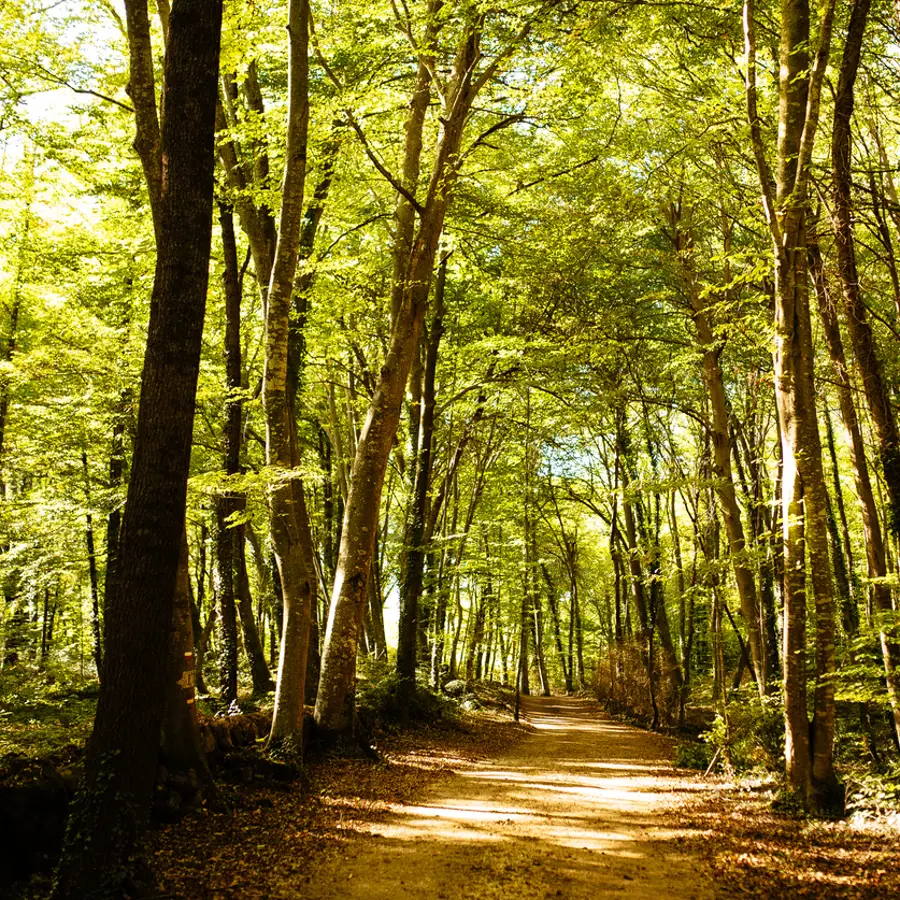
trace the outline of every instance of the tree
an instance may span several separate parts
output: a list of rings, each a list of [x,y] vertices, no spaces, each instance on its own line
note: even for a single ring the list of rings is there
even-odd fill
[[[116,585],[105,616],[105,674],[81,789],[71,812],[54,891],[55,897],[116,896],[139,887],[144,877],[135,867],[134,855],[148,815],[156,768],[160,729],[166,696],[167,645],[184,523],[186,489],[207,285],[212,223],[215,105],[222,9],[218,0],[176,0],[171,13],[163,86],[165,110],[160,139],[161,157],[166,163],[159,201],[157,265],[142,383],[134,458],[122,528]],[[140,19],[139,2],[128,4],[129,15]]]
[[[785,0],[782,6],[779,97],[780,101],[777,175],[773,179],[764,148],[757,105],[755,28],[753,0],[747,0],[744,9],[748,116],[775,262],[776,392],[784,462],[782,488],[785,564],[784,666],[787,782],[804,806],[820,812],[843,811],[843,794],[833,768],[835,639],[835,609],[826,523],[827,496],[816,413],[806,243],[810,162],[820,113],[821,90],[829,55],[835,3],[823,6],[817,42],[811,46],[809,5],[805,0]],[[807,550],[816,609],[816,674],[813,723],[809,723],[806,706],[806,555]]]

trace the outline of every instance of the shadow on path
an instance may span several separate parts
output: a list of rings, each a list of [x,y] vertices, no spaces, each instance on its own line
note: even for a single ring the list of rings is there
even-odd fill
[[[660,803],[681,785],[669,762],[670,743],[664,738],[612,721],[591,701],[567,698],[523,698],[523,714],[534,729],[509,756],[473,765],[436,786],[420,805],[400,807],[351,843],[344,854],[321,865],[304,884],[292,885],[285,896],[323,900],[399,900],[403,898],[468,898],[518,900],[548,897],[643,900],[711,900],[713,891],[700,861],[684,852],[681,835],[670,829]]]

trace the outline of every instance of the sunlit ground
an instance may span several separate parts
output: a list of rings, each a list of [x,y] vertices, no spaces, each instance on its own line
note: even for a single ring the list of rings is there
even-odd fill
[[[426,804],[394,807],[386,820],[368,828],[369,838],[352,849],[340,895],[346,897],[494,897],[515,898],[556,896],[601,898],[606,896],[697,898],[712,897],[697,862],[679,852],[680,833],[664,827],[660,810],[671,789],[682,786],[666,759],[667,747],[664,740],[602,718],[595,705],[585,701],[530,698],[523,707],[533,731],[509,758],[471,765],[433,792]]]

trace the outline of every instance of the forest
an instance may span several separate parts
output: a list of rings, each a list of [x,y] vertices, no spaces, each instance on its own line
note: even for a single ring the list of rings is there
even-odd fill
[[[7,0],[0,12],[0,896],[20,898],[204,898],[885,897],[900,896],[900,448],[900,4],[874,0],[340,0]]]

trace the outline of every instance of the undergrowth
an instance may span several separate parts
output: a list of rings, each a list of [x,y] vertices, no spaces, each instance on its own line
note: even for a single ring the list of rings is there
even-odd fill
[[[454,700],[417,682],[409,698],[405,702],[401,695],[400,680],[393,668],[387,661],[368,661],[361,675],[357,688],[357,705],[361,719],[376,728],[390,730],[399,726],[414,724],[441,725],[459,725],[459,706]]]

